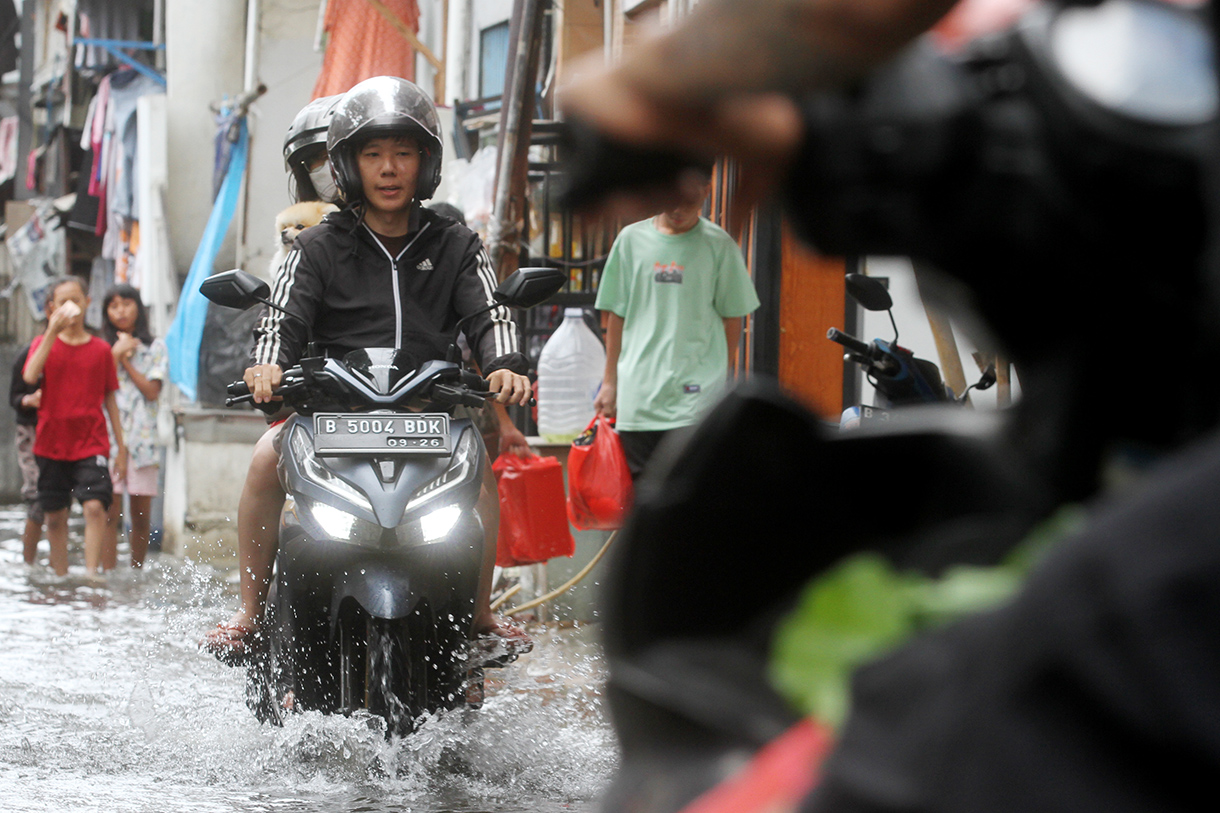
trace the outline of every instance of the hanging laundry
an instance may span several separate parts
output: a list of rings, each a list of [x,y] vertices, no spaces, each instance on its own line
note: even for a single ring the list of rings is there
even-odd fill
[[[98,96],[96,93],[90,101],[79,146],[82,151],[82,157],[76,187],[76,200],[67,220],[68,227],[95,234],[100,212],[101,202],[95,193],[91,193],[90,189],[94,187],[94,157],[91,122],[98,105]]]
[[[115,283],[114,262],[98,256],[93,259],[89,277],[89,288],[88,292],[89,302],[85,315],[86,326],[96,330],[101,330],[103,317],[102,306],[106,294]]]
[[[420,13],[417,0],[327,0],[323,25],[329,37],[321,71],[313,91],[313,99],[345,92],[362,80],[378,75],[390,75],[414,80],[415,50],[406,36],[388,17],[393,17],[410,31],[418,33]]]
[[[51,201],[45,199],[39,203],[28,221],[9,235],[6,242],[14,271],[14,277],[18,278],[27,298],[27,303],[34,320],[43,319],[45,312],[44,305],[52,280],[66,272],[66,243],[64,229],[58,224],[58,216]]]
[[[149,4],[136,0],[76,0],[80,34],[85,38],[123,40],[140,40],[140,15],[142,7]],[[77,69],[94,68],[106,68],[118,64],[118,60],[102,47],[76,45],[74,61]]]
[[[109,105],[110,83],[110,76],[106,75],[100,82],[97,92],[89,105],[81,144],[82,148],[92,152],[94,160],[90,174],[90,184],[88,190],[91,195],[97,196],[101,195],[102,176],[101,172],[106,111]]]
[[[17,147],[19,124],[19,117],[13,116],[0,120],[0,185],[17,175]],[[0,0],[1,7],[4,0]]]
[[[67,221],[67,225],[72,228],[94,234],[96,227],[101,203],[98,197],[89,194],[89,175],[93,160],[92,151],[85,151],[82,158],[81,170],[78,174],[76,189],[76,199]]]
[[[136,113],[138,100],[145,95],[165,92],[156,80],[132,69],[124,68],[113,72],[102,79],[87,116],[81,146],[92,150],[93,160],[89,171],[87,192],[98,199],[95,233],[103,237],[101,256],[115,262],[115,277],[117,282],[130,282],[129,274],[137,247],[133,242],[134,224],[139,218],[138,186],[135,177],[138,143]]]
[[[164,88],[155,80],[133,70],[119,70],[110,75],[110,90],[108,127],[115,164],[114,184],[110,191],[111,209],[125,219],[139,219],[139,205],[135,175],[137,144],[136,108],[139,98],[145,95],[164,92]]]
[[[19,51],[16,41],[16,37],[20,27],[20,20],[13,0],[0,0],[0,74],[9,72],[17,68]]]

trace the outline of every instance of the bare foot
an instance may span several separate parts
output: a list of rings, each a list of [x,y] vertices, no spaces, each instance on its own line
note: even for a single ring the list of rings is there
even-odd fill
[[[474,648],[481,653],[482,668],[496,668],[505,666],[515,660],[521,655],[530,652],[533,647],[533,641],[521,626],[514,622],[499,616],[491,615],[491,624],[476,632],[474,640]]]

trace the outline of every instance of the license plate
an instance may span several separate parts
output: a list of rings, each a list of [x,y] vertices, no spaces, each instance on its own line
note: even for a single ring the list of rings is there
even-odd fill
[[[872,406],[861,405],[861,420],[868,422],[887,422],[892,420],[894,416],[892,411],[888,409]]]
[[[383,455],[410,454],[450,454],[451,450],[449,416],[443,413],[397,414],[375,415],[364,413],[349,414],[315,414],[314,446],[316,454],[331,455],[372,454]]]

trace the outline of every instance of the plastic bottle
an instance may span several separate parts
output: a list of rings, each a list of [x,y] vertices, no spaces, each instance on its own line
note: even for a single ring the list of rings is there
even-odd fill
[[[539,434],[547,443],[568,444],[584,430],[595,414],[594,400],[601,383],[605,362],[605,350],[599,338],[584,321],[582,308],[565,308],[563,320],[542,349],[538,364],[538,380],[537,409]]]

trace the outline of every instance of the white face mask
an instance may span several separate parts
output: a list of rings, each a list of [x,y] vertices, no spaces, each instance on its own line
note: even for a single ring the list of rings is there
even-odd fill
[[[336,202],[338,198],[338,190],[332,174],[330,162],[326,160],[319,166],[308,173],[315,190],[322,201],[330,203]]]

